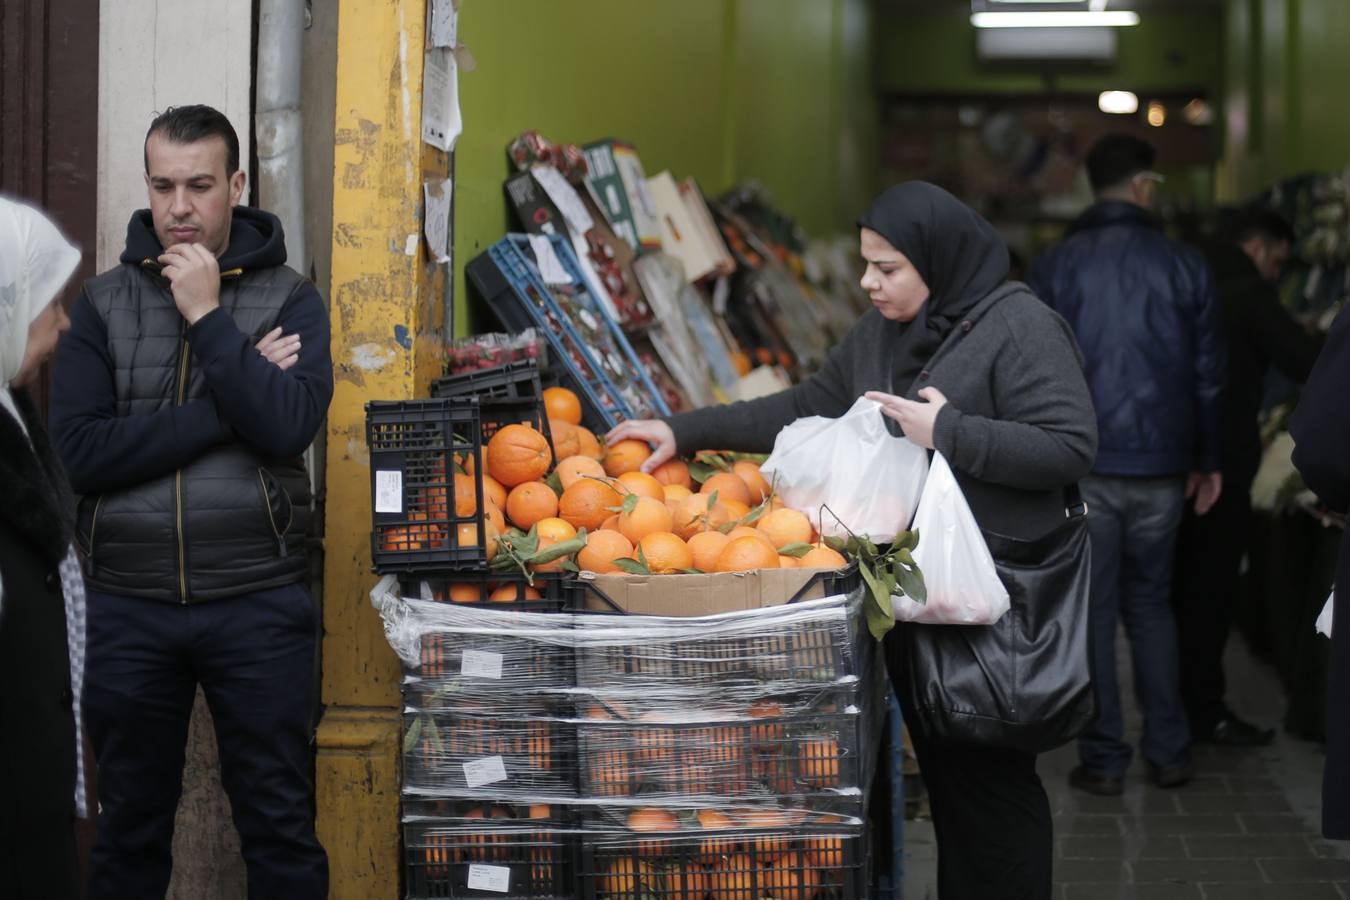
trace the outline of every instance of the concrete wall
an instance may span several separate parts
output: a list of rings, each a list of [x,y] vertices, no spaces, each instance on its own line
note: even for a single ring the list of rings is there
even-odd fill
[[[156,112],[174,104],[209,103],[227,115],[239,134],[242,149],[251,142],[250,108],[252,0],[216,0],[210,3],[184,3],[179,0],[100,0],[99,107],[100,111],[98,168],[99,217],[98,266],[100,271],[115,263],[124,245],[126,223],[133,210],[146,207],[146,191],[143,179],[143,138]]]

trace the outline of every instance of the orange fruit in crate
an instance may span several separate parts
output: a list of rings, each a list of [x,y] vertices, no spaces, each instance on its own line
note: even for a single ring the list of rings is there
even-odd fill
[[[680,827],[678,821],[674,815],[665,809],[656,807],[643,807],[632,812],[627,819],[627,826],[632,831],[642,833],[678,831]],[[637,845],[637,852],[642,855],[664,855],[666,848],[666,841],[640,841]]]
[[[604,866],[597,879],[598,892],[610,898],[633,898],[663,895],[657,893],[661,887],[661,882],[654,867],[644,860],[635,860],[630,856],[620,856]]]
[[[805,867],[803,858],[797,852],[785,852],[762,870],[761,889],[765,897],[782,898],[810,897],[814,895],[818,884],[818,873]]]
[[[807,543],[811,540],[812,530],[810,522],[804,514],[794,509],[786,508],[768,512],[760,518],[757,524],[758,530],[769,539],[775,548],[781,548],[793,543]]]
[[[712,900],[761,900],[752,893],[754,885],[753,877],[754,862],[748,853],[734,853],[721,859],[718,864],[711,869],[708,878],[708,886]]]
[[[813,835],[803,841],[804,857],[807,865],[817,870],[837,870],[843,868],[843,847],[844,837],[840,835]],[[841,822],[838,816],[826,814],[821,816],[816,820],[818,825],[831,825]]]
[[[546,484],[540,481],[529,481],[513,487],[509,493],[505,512],[509,520],[518,528],[527,531],[540,520],[556,516],[558,512],[558,495]]]
[[[618,531],[618,525],[619,517],[617,513],[611,515],[602,522],[601,529],[606,530]]]
[[[536,523],[538,537],[542,540],[546,538],[553,541],[564,541],[569,540],[577,536],[577,529],[569,522],[558,517],[547,517]]]
[[[660,482],[665,485],[681,486],[692,490],[693,480],[688,466],[684,461],[677,459],[671,459],[652,470],[651,474]]]
[[[752,505],[757,505],[771,494],[771,488],[767,479],[762,475],[758,464],[745,460],[733,462],[732,472],[744,482],[749,490],[750,498],[748,502]]]
[[[583,478],[565,489],[559,501],[559,516],[578,528],[585,527],[590,531],[601,527],[607,518],[615,514],[614,508],[621,506],[622,499],[619,493],[607,483],[590,478]]]
[[[579,448],[578,453],[598,461],[602,460],[604,456],[604,449],[595,434],[583,426],[576,426],[576,432]]]
[[[423,544],[420,539],[414,540],[411,530],[413,526],[403,525],[396,526],[386,526],[381,533],[380,546],[381,551],[400,551],[419,550],[423,548]]]
[[[462,549],[481,546],[477,525],[470,523],[465,523],[457,526],[456,534],[457,546]],[[487,522],[485,526],[486,539],[483,543],[486,557],[490,562],[496,555],[498,542],[497,537],[498,533],[495,527],[491,522]]]
[[[768,538],[761,532],[750,526],[739,525],[726,532],[727,536],[732,540],[743,537],[754,537],[769,544]]]
[[[619,797],[628,796],[631,792],[630,753],[625,749],[602,749],[590,753],[587,760],[591,793],[599,797]]]
[[[488,474],[507,488],[529,481],[542,479],[547,473],[552,463],[552,456],[548,442],[542,433],[521,424],[509,424],[498,430],[492,437],[487,445],[485,463]]]
[[[618,530],[632,542],[638,543],[647,535],[657,532],[668,532],[672,529],[673,520],[671,512],[662,500],[658,500],[645,496],[638,496],[631,509],[619,514]]]
[[[607,448],[603,462],[604,467],[607,473],[612,476],[617,476],[625,472],[638,470],[643,462],[651,456],[651,448],[643,441],[630,438],[621,440]]]
[[[738,840],[732,836],[705,839],[699,842],[698,862],[706,866],[716,866],[727,856],[735,852],[738,846]],[[736,823],[724,813],[714,809],[705,808],[697,810],[697,818],[700,828],[707,831],[728,831],[737,828]]]
[[[724,498],[719,495],[717,505],[724,509],[730,521],[737,522],[744,518],[751,510],[750,506],[735,499],[731,498]]]
[[[662,484],[663,497],[667,503],[672,505],[672,511],[674,502],[682,500],[692,495],[692,491],[686,486],[675,484]]]
[[[451,865],[457,861],[458,854],[452,849],[450,835],[429,830],[424,836],[425,845],[422,849],[422,854],[426,864],[426,873],[429,878],[441,879],[447,877]]]
[[[547,804],[537,803],[529,805],[527,817],[532,820],[547,819],[551,817],[551,806]]]
[[[758,749],[768,752],[773,752],[777,749],[776,745],[784,739],[783,724],[775,722],[769,722],[764,724],[757,724],[751,728],[751,739]],[[761,699],[753,702],[747,711],[748,717],[756,719],[777,719],[783,717],[784,709],[781,703],[766,699]]]
[[[779,568],[800,568],[799,563],[797,558],[790,556],[779,554]]]
[[[664,485],[651,475],[638,471],[621,473],[617,478],[616,487],[623,493],[630,493],[663,501],[665,500]]]
[[[704,572],[709,572],[713,571],[718,556],[731,540],[727,535],[716,531],[707,531],[694,534],[688,539],[687,544],[691,552],[693,563],[692,567]]]
[[[839,569],[848,565],[845,557],[833,549],[823,545],[818,545],[799,558],[798,562],[801,568],[815,569],[819,568],[828,569]]]
[[[794,822],[794,817],[784,810],[770,807],[741,808],[733,811],[744,828],[769,832],[748,837],[745,842],[755,850],[761,863],[771,860],[788,850],[791,839],[790,830]]]
[[[678,879],[683,879],[683,888],[684,892],[681,896],[703,900],[708,894],[708,872],[696,862],[687,862],[677,870],[670,870],[668,876],[671,880],[671,890],[679,890]]]
[[[837,740],[830,735],[801,739],[797,744],[799,774],[801,779],[815,787],[828,788],[839,786],[840,772],[840,748]]]
[[[476,603],[482,600],[482,593],[479,585],[470,583],[451,583],[445,593],[445,598],[454,603]]]
[[[484,518],[488,521],[496,528],[498,533],[506,531],[506,524],[505,517],[502,511],[495,503],[485,502]]]
[[[614,564],[614,560],[623,558],[632,559],[634,555],[634,547],[631,541],[618,531],[601,529],[587,534],[587,545],[577,554],[576,563],[580,569],[598,573],[610,573],[623,571]]]
[[[726,572],[747,571],[764,568],[779,568],[779,563],[777,551],[761,537],[744,536],[730,541],[716,559],[713,571]]]
[[[733,473],[727,472],[716,472],[705,480],[699,489],[699,493],[708,495],[716,491],[719,498],[727,498],[737,500],[748,506],[750,502],[750,490],[746,483]]]
[[[579,454],[580,446],[576,431],[576,426],[565,421],[549,418],[549,430],[552,438],[555,458],[560,459],[570,456]]]
[[[564,556],[545,563],[531,563],[527,565],[530,571],[536,573],[555,573],[565,571],[564,565],[568,558]],[[558,539],[545,537],[541,535],[538,544],[538,550],[542,551],[560,542]]]
[[[489,602],[510,603],[520,600],[537,600],[542,599],[542,594],[534,587],[526,584],[509,583],[499,586],[488,595]]]
[[[692,567],[692,555],[686,543],[676,535],[670,532],[656,531],[646,535],[638,542],[638,546],[646,560],[649,571],[653,574],[673,574]]]
[[[543,392],[543,398],[548,417],[552,419],[558,419],[573,425],[580,425],[582,418],[582,408],[578,395],[570,389],[562,387],[548,387]]]
[[[593,458],[583,455],[573,455],[561,459],[554,470],[564,490],[583,478],[588,476],[605,478],[606,474],[602,466]]]
[[[694,535],[705,530],[705,520],[709,513],[707,495],[692,494],[688,497],[677,501],[672,513],[672,531],[684,538],[689,539]]]
[[[504,508],[508,494],[507,489],[489,474],[482,477],[485,501],[489,500],[499,508]]]

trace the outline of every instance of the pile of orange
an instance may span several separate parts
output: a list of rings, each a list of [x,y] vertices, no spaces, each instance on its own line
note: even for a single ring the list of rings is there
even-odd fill
[[[585,533],[585,546],[570,556],[528,568],[538,572],[576,569],[600,573],[637,572],[668,574],[692,572],[742,572],[767,568],[841,568],[845,558],[823,544],[806,513],[784,507],[754,461],[736,458],[697,483],[687,462],[671,459],[647,473],[640,470],[652,451],[642,440],[626,439],[605,447],[593,432],[581,425],[582,407],[579,397],[567,388],[551,387],[543,392],[550,437],[525,422],[499,427],[484,447],[480,473],[473,457],[454,460],[460,469],[447,478],[442,468],[435,482],[422,491],[420,510],[410,513],[407,524],[383,528],[379,539],[382,550],[421,550],[447,546],[452,534],[459,547],[484,546],[489,561],[497,555],[502,535],[522,536],[535,528],[539,551]],[[459,518],[476,514],[481,491],[485,535],[471,524],[446,525],[450,511]],[[467,586],[447,599],[469,602]]]

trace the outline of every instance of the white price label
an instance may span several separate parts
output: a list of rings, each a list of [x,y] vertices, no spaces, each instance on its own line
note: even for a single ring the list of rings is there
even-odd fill
[[[501,680],[503,668],[503,656],[499,653],[470,650],[464,650],[462,656],[461,675],[466,676]]]
[[[402,472],[398,470],[377,470],[375,474],[375,513],[403,513],[403,504]]]
[[[467,786],[472,788],[486,785],[506,780],[508,776],[505,769],[503,758],[499,755],[462,763]]]
[[[509,893],[510,870],[508,867],[476,864],[470,864],[468,873],[467,886],[470,890],[480,890],[504,893]]]

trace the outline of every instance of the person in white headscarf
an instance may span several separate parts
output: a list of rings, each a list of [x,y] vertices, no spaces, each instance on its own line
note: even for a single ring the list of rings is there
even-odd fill
[[[69,324],[57,295],[80,263],[81,254],[40,211],[0,196],[0,754],[0,896],[13,900],[79,897],[73,817],[86,817],[80,714],[85,633],[84,585],[73,546],[74,508],[70,490],[26,387],[32,384]]]

